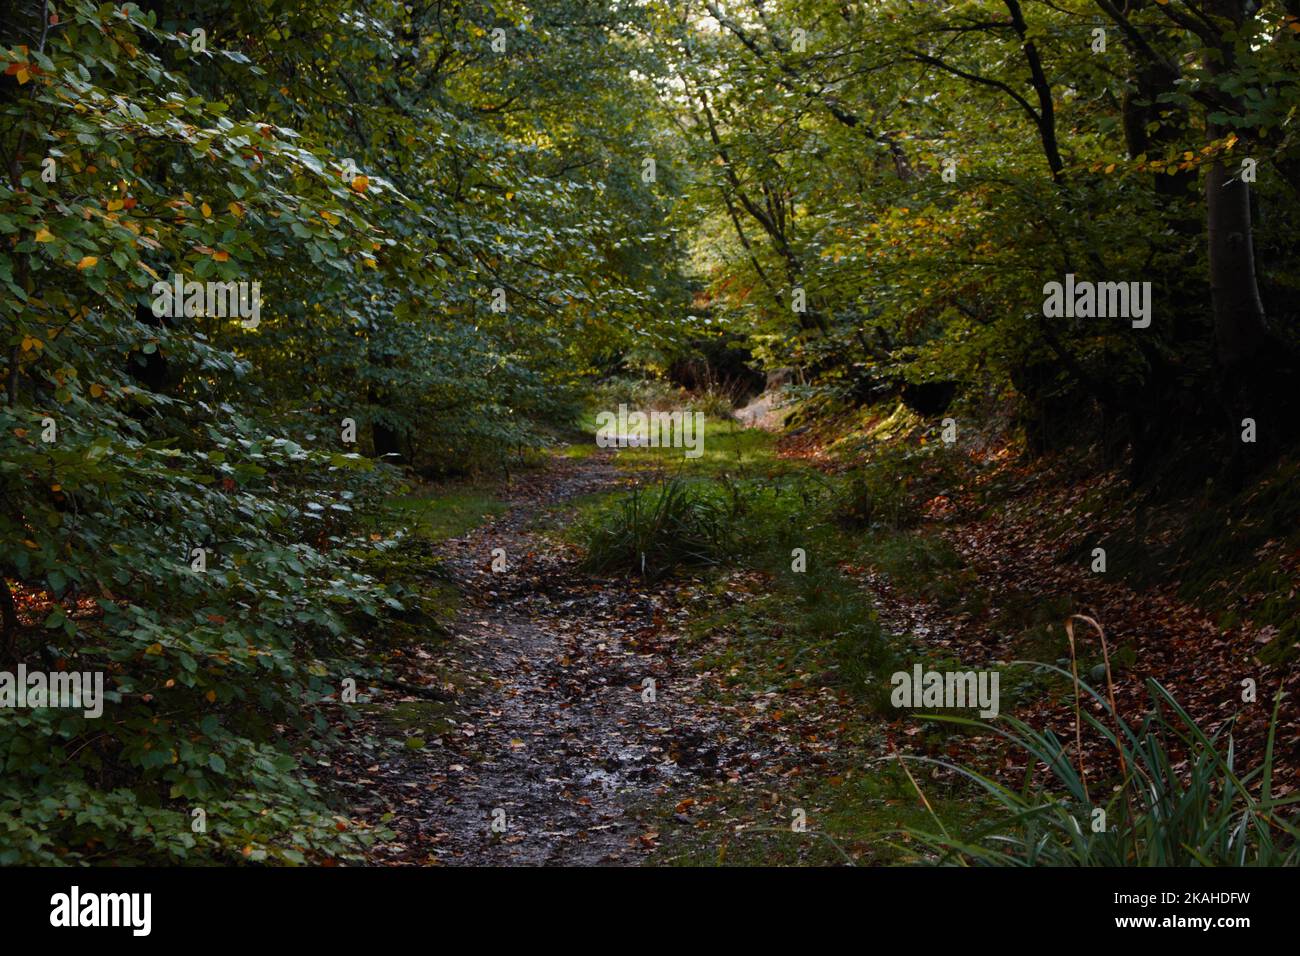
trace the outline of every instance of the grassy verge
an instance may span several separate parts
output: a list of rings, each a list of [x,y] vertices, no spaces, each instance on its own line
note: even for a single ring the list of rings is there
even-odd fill
[[[1003,455],[944,446],[933,428],[903,410],[867,414],[836,442],[843,468],[826,476],[797,461],[777,460],[771,436],[719,422],[699,459],[683,459],[680,450],[639,448],[620,452],[619,461],[642,487],[589,500],[569,535],[599,556],[595,570],[654,578],[689,572],[701,592],[692,605],[711,609],[690,621],[688,642],[696,669],[712,673],[719,704],[741,708],[767,693],[793,710],[811,689],[851,702],[824,761],[775,779],[734,780],[707,787],[687,805],[656,808],[662,837],[653,862],[666,865],[987,862],[1040,854],[1039,863],[1236,862],[1293,858],[1293,831],[1271,827],[1267,797],[1258,801],[1233,777],[1231,745],[1207,738],[1183,718],[1131,732],[1163,774],[1156,802],[1125,815],[1104,807],[1119,829],[1073,830],[1078,812],[1051,817],[1061,794],[1076,798],[1059,746],[1009,715],[1025,704],[1074,696],[1063,621],[1079,610],[1070,594],[1044,595],[1034,580],[1000,582],[994,607],[979,574],[949,542],[945,521],[991,518],[1062,520],[1061,541],[1082,512],[1107,528],[1111,567],[1136,588],[1181,573],[1185,597],[1221,610],[1225,628],[1243,616],[1275,628],[1281,644],[1294,644],[1297,501],[1293,471],[1284,467],[1239,496],[1208,518],[1165,510],[1133,515],[1104,486],[1070,508],[1049,503],[1072,488],[1043,474],[998,466]],[[973,721],[892,710],[888,697],[890,671],[918,664],[931,671],[996,668],[1000,673],[1003,743]],[[1003,635],[997,662],[985,650],[917,640],[881,626],[868,580],[939,627],[975,618],[988,633]],[[1004,792],[975,770],[950,763],[964,734],[981,734],[980,763],[995,766],[1017,747],[1065,774]],[[1197,780],[1220,782],[1184,788],[1173,756],[1152,747],[1162,733],[1183,736],[1182,746],[1196,755]],[[886,759],[889,735],[903,728],[925,804],[897,763]],[[1243,857],[1227,822],[1245,817],[1253,828],[1251,851]],[[1106,675],[1101,658],[1080,650],[1079,672],[1095,681]],[[1054,662],[1057,668],[1005,668],[1002,658]],[[1130,667],[1134,650],[1111,646],[1111,667]],[[1219,802],[1199,797],[1230,785],[1237,797]],[[807,823],[804,833],[790,827],[797,811]],[[1046,850],[1033,841],[1045,833],[1052,842]],[[1157,706],[1178,707],[1166,693]],[[664,501],[677,509],[663,521]]]
[[[893,462],[880,464],[864,481],[855,475],[826,475],[802,461],[777,458],[774,435],[710,420],[702,457],[686,460],[679,449],[628,448],[616,458],[636,486],[581,500],[578,519],[559,532],[586,548],[592,570],[651,579],[686,573],[692,576],[695,606],[711,609],[692,618],[686,643],[696,669],[719,675],[710,692],[724,708],[773,692],[780,701],[814,706],[818,694],[829,693],[847,703],[825,762],[782,780],[778,794],[758,782],[707,786],[689,807],[653,807],[663,836],[652,862],[667,865],[753,864],[890,863],[916,859],[922,849],[900,833],[928,822],[930,815],[885,745],[885,722],[903,716],[889,704],[890,673],[918,660],[932,667],[908,635],[892,634],[882,627],[858,570],[866,563],[881,570],[894,585],[957,608],[970,598],[961,561],[941,539],[898,515],[915,508],[911,482],[899,492]],[[981,803],[930,780],[926,796],[961,833]],[[863,514],[864,500],[887,496],[895,504]],[[791,831],[794,810],[803,810],[806,831]],[[938,745],[953,731],[929,727]],[[920,459],[910,464],[920,479],[929,474]]]
[[[485,490],[479,485],[430,485],[418,487],[410,494],[390,499],[388,503],[389,518],[393,527],[405,527],[410,533],[427,543],[433,544],[468,533],[487,519],[506,510],[507,504],[495,496],[491,489]]]
[[[905,864],[933,858],[933,851],[906,831],[927,829],[933,819],[896,761],[886,760],[785,780],[779,792],[721,784],[705,789],[688,807],[663,808],[657,820],[667,836],[648,862],[652,866],[684,866],[879,865]],[[928,794],[932,807],[946,822],[951,833],[966,833],[978,827],[982,814],[981,803],[959,795],[943,797]],[[691,828],[676,826],[676,816],[684,810],[694,819]],[[871,741],[863,742],[861,753],[871,753]],[[801,832],[795,829],[797,819],[805,827]]]

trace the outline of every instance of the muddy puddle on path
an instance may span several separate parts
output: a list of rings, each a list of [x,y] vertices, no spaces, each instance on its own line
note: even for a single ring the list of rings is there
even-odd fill
[[[532,530],[538,518],[576,497],[616,486],[618,476],[608,457],[577,462],[560,460],[542,476],[516,488],[509,512],[470,534],[439,547],[464,602],[448,643],[431,666],[461,685],[452,703],[407,699],[368,719],[371,734],[391,737],[394,715],[424,740],[423,748],[387,750],[377,763],[348,775],[359,815],[373,823],[386,814],[397,839],[374,849],[372,862],[402,864],[635,864],[654,847],[650,808],[674,801],[700,781],[719,778],[744,747],[703,701],[701,678],[674,664],[674,645],[688,609],[677,607],[673,590],[639,590],[636,582],[593,579],[576,569],[577,555]],[[495,548],[505,548],[506,571],[491,571]],[[654,680],[654,701],[646,699],[646,679]]]

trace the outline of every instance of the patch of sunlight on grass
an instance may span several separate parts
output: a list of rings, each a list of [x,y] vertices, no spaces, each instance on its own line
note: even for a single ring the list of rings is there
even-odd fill
[[[710,418],[705,423],[699,457],[686,457],[686,448],[633,446],[616,450],[616,462],[622,468],[632,471],[679,471],[686,477],[709,477],[726,473],[733,474],[756,471],[768,471],[785,467],[776,456],[775,436],[762,430],[746,428],[733,420]]]

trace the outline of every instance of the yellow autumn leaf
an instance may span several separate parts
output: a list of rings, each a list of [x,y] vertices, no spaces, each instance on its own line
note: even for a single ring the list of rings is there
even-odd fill
[[[200,209],[202,213],[205,218],[210,218],[212,211],[210,206],[205,202],[201,205]]]
[[[209,690],[205,695],[206,699],[210,702],[216,702],[216,696],[215,691]]]
[[[351,181],[351,187],[354,191],[361,192],[365,192],[368,187],[369,180],[367,176],[363,175],[358,175]]]
[[[327,210],[323,210],[321,213],[321,217],[328,223],[332,225],[336,225],[340,222],[340,218]]]
[[[1116,164],[1112,163],[1105,166],[1104,173],[1108,175],[1112,173],[1116,169]]]
[[[26,68],[21,68],[16,73],[17,82],[21,85],[29,81],[29,74]]]
[[[94,267],[98,261],[98,257],[89,255],[84,257],[78,262],[77,267],[78,271],[82,271]]]
[[[90,386],[89,391],[92,397],[98,398],[105,394],[104,388],[96,383]]]
[[[220,262],[228,261],[230,257],[228,252],[222,251],[217,251],[213,253],[212,257],[215,261]]]
[[[228,206],[228,211],[237,218],[241,218],[244,214],[244,210],[241,204],[237,202],[231,202]]]
[[[116,211],[123,208],[124,204],[123,200],[110,200],[107,205],[108,211]]]
[[[147,654],[157,656],[163,654],[163,648],[161,643],[156,642],[148,647],[145,652]]]
[[[377,263],[375,259],[367,257],[363,261],[365,265],[371,268],[377,268]]]
[[[54,240],[52,233],[46,228],[43,227],[36,232],[35,239],[36,243],[46,243]]]

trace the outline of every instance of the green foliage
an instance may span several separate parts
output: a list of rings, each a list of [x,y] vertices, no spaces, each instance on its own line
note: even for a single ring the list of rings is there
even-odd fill
[[[1300,90],[1292,81],[1300,55],[1292,20],[1281,4],[1224,3],[1220,19],[1190,20],[1174,4],[1058,5],[979,0],[955,5],[889,0],[848,8],[821,0],[781,0],[756,15],[743,4],[709,4],[717,28],[684,28],[665,19],[662,57],[683,93],[674,99],[698,173],[690,185],[681,218],[694,224],[693,262],[712,318],[751,345],[768,366],[797,366],[811,386],[862,402],[906,383],[953,382],[972,398],[1015,394],[1036,447],[1101,437],[1169,469],[1170,457],[1148,452],[1191,431],[1216,432],[1222,420],[1225,356],[1214,359],[1228,319],[1213,312],[1205,231],[1208,176],[1218,167],[1234,180],[1247,157],[1259,165],[1251,192],[1259,292],[1285,362],[1257,354],[1251,364],[1253,411],[1274,413],[1277,432],[1295,435],[1283,406],[1295,360],[1296,171],[1300,144],[1291,128]],[[1087,280],[1151,281],[1155,312],[1150,327],[1136,330],[1127,321],[1043,316],[1044,285],[1070,273]],[[1098,26],[1110,37],[1105,54],[1090,51]],[[1179,427],[1149,428],[1162,415]],[[795,309],[796,289],[807,297],[804,311]]]
[[[1300,860],[1300,830],[1290,809],[1300,798],[1274,796],[1274,741],[1282,695],[1275,701],[1263,763],[1244,774],[1236,767],[1230,725],[1207,736],[1163,686],[1151,679],[1145,683],[1153,707],[1137,727],[1115,714],[1109,700],[1085,684],[1080,688],[1104,709],[1102,719],[1083,709],[1086,723],[1110,745],[1125,771],[1112,788],[1097,780],[1087,783],[1073,764],[1072,747],[1050,731],[1039,731],[1005,714],[1001,724],[983,724],[961,718],[937,716],[928,719],[989,729],[1031,758],[1024,786],[1016,791],[968,767],[956,768],[994,801],[1003,814],[994,824],[961,839],[930,831],[908,830],[910,835],[940,855],[940,863],[1035,866],[1133,866],[1296,865]],[[1049,783],[1036,783],[1033,772],[1037,765],[1047,767]],[[1093,822],[1103,810],[1105,825],[1095,832]]]
[[[860,530],[870,528],[896,531],[912,528],[922,520],[926,503],[937,495],[954,492],[962,469],[959,454],[937,443],[919,446],[897,442],[872,446],[871,458],[851,471],[839,495],[835,516],[848,527]]]
[[[335,744],[332,728],[349,714],[334,701],[342,678],[371,674],[369,633],[390,632],[394,616],[422,615],[422,597],[395,574],[411,536],[369,536],[397,482],[391,455],[430,472],[466,471],[520,459],[578,412],[576,383],[593,358],[649,327],[683,294],[664,217],[674,191],[671,148],[657,143],[665,176],[648,185],[636,173],[659,128],[634,102],[646,86],[632,74],[644,54],[625,39],[639,12],[573,22],[566,2],[513,6],[372,4],[361,21],[352,2],[231,3],[215,17],[210,4],[109,5],[73,0],[56,6],[20,1],[0,26],[0,158],[0,335],[0,585],[0,664],[104,672],[108,695],[102,719],[53,709],[9,711],[0,723],[0,862],[310,862],[357,855],[372,836],[339,819],[309,775]],[[260,283],[260,317],[154,313],[155,283],[172,279]],[[508,55],[490,50],[489,28],[508,31]],[[206,572],[191,570],[193,548],[206,548]],[[190,828],[194,809],[207,812],[206,831]]]
[[[412,538],[369,536],[404,464],[429,474],[465,473],[523,462],[581,416],[583,382],[599,369],[659,366],[699,338],[745,341],[767,364],[798,366],[813,387],[853,399],[907,383],[953,383],[996,400],[1011,388],[1037,410],[1116,411],[1142,439],[1161,410],[1195,422],[1215,396],[1266,394],[1223,380],[1201,223],[1208,172],[1234,167],[1247,148],[1261,169],[1253,194],[1258,290],[1286,343],[1296,283],[1294,24],[1270,4],[1237,23],[1188,25],[1159,3],[1127,12],[1115,57],[1082,57],[1096,11],[1000,3],[835,5],[822,0],[783,0],[752,12],[665,4],[569,0],[433,2],[306,0],[155,4],[17,1],[0,24],[0,543],[0,668],[21,662],[107,674],[110,711],[97,721],[59,710],[21,711],[0,722],[0,862],[308,861],[360,852],[366,839],[337,819],[308,773],[330,746],[338,680],[367,671],[368,635],[421,599],[387,571],[412,559]],[[820,492],[691,483],[684,477],[629,496],[590,533],[590,566],[658,577],[678,567],[772,561],[792,540],[780,520],[827,506]],[[873,459],[848,489],[841,511],[856,527],[908,528],[950,480],[942,450]],[[1066,274],[1154,281],[1161,314],[1151,328],[1042,320],[1042,283]],[[866,605],[812,608],[817,586],[846,598],[821,570],[806,577],[808,626],[849,660],[882,661]],[[260,322],[202,307],[158,316],[155,284],[176,277],[259,287]],[[726,477],[770,461],[770,439],[711,420],[703,458],[680,465],[684,476]],[[600,396],[653,406],[673,395],[611,383]],[[413,514],[431,539],[475,516]],[[637,450],[624,459],[657,469],[678,464],[675,450]],[[725,394],[697,396],[695,406],[726,416]],[[1180,74],[1152,87],[1151,56]],[[1282,402],[1254,402],[1274,420],[1285,435]],[[211,820],[203,835],[186,826],[196,807]],[[1277,366],[1246,383],[1289,383]],[[888,427],[924,427],[900,408]],[[207,571],[191,569],[194,548],[206,549]],[[956,182],[938,172],[955,155]]]
[[[736,507],[702,486],[673,477],[649,488],[638,486],[593,521],[587,533],[585,566],[590,570],[602,573],[612,571],[637,574],[647,581],[658,580],[678,568],[716,565],[733,551]]]

